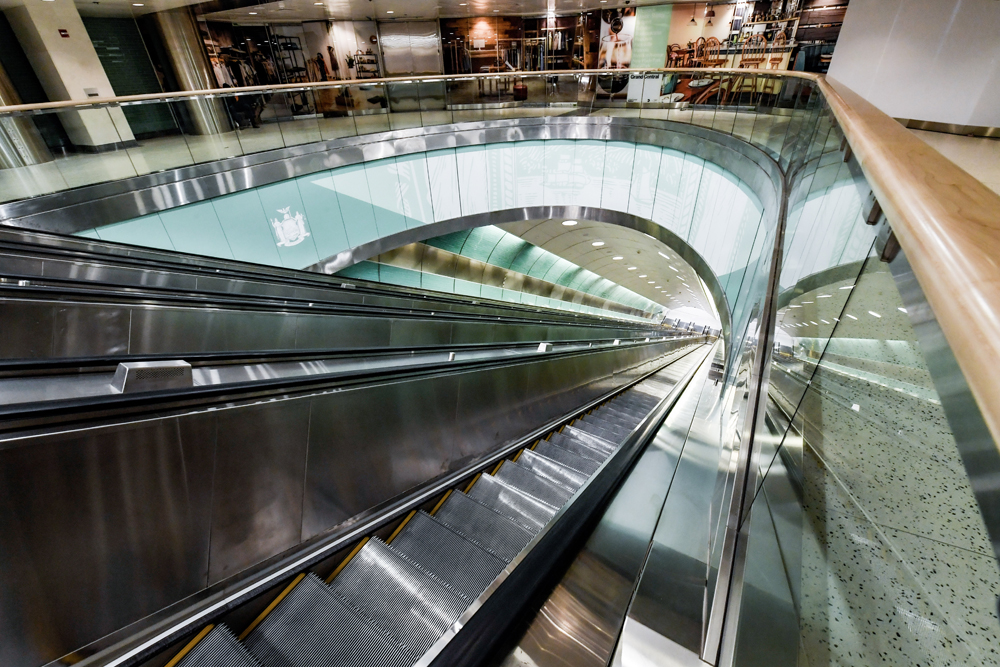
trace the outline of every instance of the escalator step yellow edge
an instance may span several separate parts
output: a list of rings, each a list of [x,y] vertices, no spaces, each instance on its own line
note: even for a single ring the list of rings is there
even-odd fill
[[[534,442],[530,448],[533,452],[537,447],[542,441],[541,439],[540,439]]]
[[[477,473],[464,490],[464,493],[468,493],[481,476],[483,473]]]
[[[496,466],[490,474],[495,476],[502,466],[506,461],[506,459],[502,459]]]
[[[430,513],[431,516],[435,515],[445,502],[450,496],[453,490],[449,489],[446,493],[434,507]]]
[[[291,591],[305,576],[305,573],[299,573],[293,580],[241,634],[238,639],[241,641],[247,637],[253,629],[257,627],[266,617]]]
[[[331,583],[334,579],[349,563],[365,545],[369,541],[370,537],[364,537],[347,556],[335,569],[324,582],[327,584]]]
[[[512,459],[513,462],[516,462],[524,451],[524,449],[521,450],[520,449]]]
[[[166,667],[175,667],[200,641],[214,628],[214,624],[209,624],[204,628],[183,648],[164,666]]]
[[[407,516],[397,527],[389,537],[386,541],[386,544],[390,544],[393,540],[402,530],[413,516],[416,514],[416,510],[412,510]]]

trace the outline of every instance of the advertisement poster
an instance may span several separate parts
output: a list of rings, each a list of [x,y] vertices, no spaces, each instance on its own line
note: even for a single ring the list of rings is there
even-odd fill
[[[598,61],[598,68],[614,70],[627,69],[631,66],[633,41],[636,21],[635,8],[627,8],[602,10],[601,15],[600,43]],[[601,77],[597,80],[604,93],[620,93],[628,84],[628,76]]]

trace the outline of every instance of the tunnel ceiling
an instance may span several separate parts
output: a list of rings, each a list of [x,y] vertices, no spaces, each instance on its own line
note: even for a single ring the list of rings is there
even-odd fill
[[[503,229],[531,243],[610,280],[670,309],[689,307],[713,313],[712,299],[704,290],[702,282],[693,268],[675,252],[664,244],[641,232],[621,226],[578,219],[574,225],[567,225],[563,218],[538,221],[522,221],[498,225]]]

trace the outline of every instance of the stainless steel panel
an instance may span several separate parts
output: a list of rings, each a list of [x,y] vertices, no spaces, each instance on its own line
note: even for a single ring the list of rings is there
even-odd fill
[[[418,74],[443,74],[443,60],[441,55],[439,25],[439,21],[414,21],[406,23],[409,33],[409,43],[413,68],[410,72]]]
[[[408,320],[393,319],[391,323],[391,329],[389,345],[393,347],[404,347],[424,345],[440,345],[450,343],[452,336],[452,322],[442,321],[407,319]],[[481,324],[479,328],[486,328]]]
[[[228,409],[217,412],[217,447],[212,504],[212,532],[209,583],[215,583],[271,555],[279,553],[299,543],[303,503],[303,485],[310,424],[310,401],[300,399],[268,402],[264,405]]]
[[[635,581],[646,559],[647,550],[669,488],[680,450],[680,443],[671,438],[661,438],[659,434],[638,460],[629,476],[620,488],[589,539],[560,582],[534,618],[515,649],[504,662],[504,666],[529,665],[544,667],[563,665],[603,667],[611,660],[626,611],[632,598]],[[706,349],[679,363],[675,371],[683,371],[702,361],[708,355]],[[667,429],[682,428],[691,420],[689,409],[667,416],[676,423]],[[693,381],[686,393],[697,394],[699,389]],[[663,382],[663,388],[668,390],[671,384]]]
[[[194,415],[129,425],[26,438],[6,444],[0,455],[0,590],[0,662],[6,665],[35,665],[48,662],[205,587],[207,581],[215,427],[213,416]]]
[[[72,303],[56,304],[54,311],[53,343],[51,357],[78,356],[97,356],[123,354],[129,353],[131,309],[111,305],[91,306]],[[12,329],[20,327],[8,327]]]
[[[188,352],[201,352],[226,351],[230,312],[214,309],[152,308],[134,308],[132,312],[129,354],[153,354],[158,353],[181,354]]]
[[[351,348],[356,347],[386,347],[390,345],[392,324],[390,320],[384,318],[343,316],[333,317],[298,315],[296,319],[295,349]]]
[[[12,359],[37,359],[51,357],[55,324],[55,307],[50,304],[15,300],[2,300],[0,304],[0,322],[5,322],[3,336],[3,356]],[[10,326],[10,323],[17,323],[17,326]]]
[[[712,492],[719,466],[720,384],[707,381],[710,367],[707,363],[693,380],[690,388],[656,438],[662,440],[666,449],[683,451],[651,542],[649,553],[628,612],[628,619],[640,624],[631,630],[656,633],[698,654],[702,644],[708,566]],[[632,635],[627,624],[620,640],[625,644],[641,642],[641,636]],[[721,349],[713,358],[721,359]]]
[[[301,538],[307,539],[379,503],[394,497],[419,483],[448,471],[461,459],[459,445],[462,434],[455,430],[458,376],[448,376],[429,380],[390,383],[370,388],[346,391],[314,397],[311,416],[309,457],[307,470]]]

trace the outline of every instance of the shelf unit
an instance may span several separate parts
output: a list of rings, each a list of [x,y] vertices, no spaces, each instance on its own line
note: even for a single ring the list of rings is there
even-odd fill
[[[373,53],[364,53],[359,50],[354,55],[356,75],[358,79],[376,79],[381,77],[379,64],[377,56]]]

